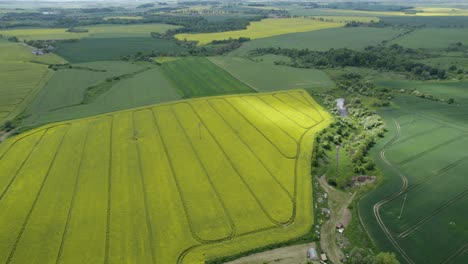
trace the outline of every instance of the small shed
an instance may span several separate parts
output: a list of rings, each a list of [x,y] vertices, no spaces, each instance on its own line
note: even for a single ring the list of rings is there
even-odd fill
[[[342,223],[338,223],[337,225],[336,223],[336,229],[340,229],[344,228],[344,225]]]
[[[321,261],[326,262],[328,260],[326,254],[322,253],[324,254],[319,255],[321,256]]]
[[[311,247],[311,248],[308,249],[307,254],[307,258],[311,260],[318,260],[318,255],[316,249]]]

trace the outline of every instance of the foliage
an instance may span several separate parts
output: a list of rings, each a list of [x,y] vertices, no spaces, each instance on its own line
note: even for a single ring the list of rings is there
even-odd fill
[[[318,51],[278,48],[264,48],[253,50],[250,54],[255,55],[270,54],[283,55],[293,58],[292,62],[287,64],[294,67],[302,67],[306,68],[317,67],[322,68],[351,66],[372,68],[381,70],[405,72],[409,73],[417,78],[426,80],[431,79],[446,79],[447,75],[445,69],[439,69],[413,60],[427,58],[431,55],[424,51],[415,49],[405,48],[396,44],[388,46],[368,46],[362,51],[357,51],[344,48],[338,49],[331,49],[324,52]]]

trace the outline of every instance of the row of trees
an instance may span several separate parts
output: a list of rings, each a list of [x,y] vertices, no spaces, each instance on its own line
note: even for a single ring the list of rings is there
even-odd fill
[[[278,64],[286,64],[290,66],[304,68],[329,68],[350,66],[357,67],[364,67],[382,70],[404,72],[412,74],[415,78],[424,80],[435,79],[447,79],[447,71],[415,61],[416,60],[428,58],[433,55],[421,49],[417,49],[405,48],[396,44],[388,46],[367,46],[363,51],[358,51],[345,48],[335,49],[331,49],[327,51],[316,51],[305,49],[262,48],[251,51],[251,55],[257,55],[270,54],[283,55],[292,58],[292,62],[278,62]]]

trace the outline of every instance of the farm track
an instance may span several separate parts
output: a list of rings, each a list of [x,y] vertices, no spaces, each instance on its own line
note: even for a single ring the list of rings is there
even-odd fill
[[[236,136],[242,141],[249,151],[253,153],[256,158],[264,168],[268,172],[270,176],[283,190],[289,197],[293,204],[294,204],[294,199],[292,195],[287,189],[279,180],[273,173],[258,156],[255,152],[243,138],[237,133],[236,132]],[[225,123],[227,125],[231,128],[232,131],[236,131],[236,129],[232,127],[232,126],[215,108],[213,108],[211,104],[209,104],[212,110],[217,113],[217,114]]]
[[[450,164],[436,172],[430,175],[423,178],[419,181],[416,183],[409,186],[405,192],[406,193],[410,192],[412,190],[417,188],[434,177],[444,173],[445,172],[457,166],[467,160],[468,160],[468,156],[466,156]]]
[[[468,136],[468,135],[460,135],[462,136],[458,136],[447,141],[445,141],[433,147],[419,153],[404,160],[399,162],[398,165],[403,165],[416,159],[421,157],[438,149],[445,146],[446,145],[457,141],[463,138]]]
[[[280,226],[284,223],[281,223],[275,220],[274,219],[267,211],[262,203],[258,197],[252,189],[252,187],[247,183],[245,179],[235,166],[233,161],[232,160],[227,154],[222,146],[222,144],[215,138],[213,133],[206,125],[206,124],[201,118],[192,105],[188,104],[197,117],[199,121],[203,124],[207,131],[216,143],[219,148],[223,153],[225,157],[228,161],[238,176],[245,186],[249,191],[249,192],[255,200],[260,208],[262,209],[262,211],[266,216],[273,224],[277,226]]]
[[[383,146],[380,152],[380,156],[383,161],[399,175],[402,180],[402,184],[399,191],[376,203],[373,207],[373,211],[377,221],[382,230],[391,243],[408,263],[413,264],[415,263],[400,246],[387,227],[383,221],[380,215],[380,208],[389,202],[402,194],[407,189],[408,185],[408,181],[405,175],[402,174],[391,162],[386,159],[385,155],[385,151],[393,145],[396,140],[400,137],[401,132],[401,128],[398,122],[395,119],[394,121],[396,128],[396,133],[394,137],[388,142]]]
[[[272,146],[276,148],[276,149],[284,158],[289,159],[295,159],[297,156],[297,152],[296,150],[296,155],[292,156],[289,156],[284,153],[283,152],[269,137],[263,132],[245,117],[245,115],[244,115],[228,101],[225,99],[223,99],[224,102],[232,107],[232,109],[238,113],[247,123],[261,134]],[[212,102],[208,101],[208,102],[213,108],[217,108],[213,106]],[[296,142],[296,149],[298,144],[297,141],[290,137],[290,138]]]
[[[410,235],[422,226],[427,223],[434,217],[453,204],[462,199],[468,194],[468,190],[463,191],[463,192],[447,202],[441,205],[435,210],[427,216],[425,217],[419,221],[414,225],[405,231],[397,235],[397,238],[404,238]]]
[[[149,209],[148,194],[146,187],[141,156],[141,150],[140,143],[136,140],[135,144],[138,162],[138,166],[141,184],[143,196],[145,212],[145,218],[148,231],[148,238],[150,243],[150,247],[151,257],[153,264],[156,263],[156,255],[154,249],[155,242],[152,224],[149,213]],[[137,127],[135,121],[135,113],[138,111],[134,111],[132,114],[133,138],[138,138],[138,132]]]
[[[440,264],[449,264],[454,262],[457,257],[463,254],[468,251],[468,243],[467,243],[463,245],[452,254],[446,259],[441,262]]]
[[[43,131],[41,136],[36,142],[27,156],[20,165],[11,179],[7,185],[5,189],[0,195],[0,201],[2,200],[4,196],[7,192],[16,178],[18,174],[29,159],[37,146],[42,140],[47,131],[46,129],[45,131]],[[9,152],[14,145],[13,143],[3,154],[0,158],[0,160]],[[15,143],[18,142],[17,140]]]
[[[9,264],[12,260],[15,253],[20,240],[24,232],[36,205],[39,198],[50,174],[50,172],[53,166],[54,162],[58,155],[58,153],[70,128],[70,125],[67,125],[67,129],[62,136],[55,152],[45,175],[41,183],[40,187],[30,208],[23,223],[19,233],[15,241],[12,249],[10,252],[5,264]]]
[[[171,171],[171,174],[177,187],[177,191],[182,203],[182,206],[184,210],[184,214],[188,222],[192,237],[197,241],[203,244],[207,244],[227,240],[227,238],[220,239],[216,240],[205,240],[199,237],[194,230],[193,225],[193,219],[192,221],[188,212],[187,204],[187,200],[181,190],[181,185],[177,176],[174,169],[173,162],[167,153],[169,153],[165,142],[162,136],[159,122],[154,109],[151,110],[153,117],[154,123],[156,127],[165,152],[166,153],[166,157],[169,163]]]
[[[194,152],[198,162],[203,169],[205,175],[210,185],[216,196],[216,198],[220,203],[223,209],[224,213],[228,220],[231,228],[231,232],[230,236],[225,239],[229,239],[235,237],[237,232],[237,229],[234,223],[233,219],[228,210],[219,192],[216,188],[210,175],[207,170],[205,165],[200,158],[200,154],[196,149],[192,141],[189,137],[186,130],[182,128],[182,122],[181,124],[180,119],[174,110],[174,106],[170,107],[172,113],[174,116],[180,130],[183,131],[184,136],[189,144],[193,152]]]
[[[111,217],[111,213],[112,197],[111,193],[112,187],[112,156],[113,150],[112,145],[114,138],[113,134],[114,122],[114,118],[111,114],[110,116],[111,120],[110,121],[110,138],[109,151],[110,155],[108,165],[108,174],[107,207],[106,230],[105,248],[104,263],[107,264],[109,263],[110,241],[110,235]]]
[[[81,155],[77,173],[75,177],[75,180],[73,189],[73,193],[70,201],[70,205],[67,213],[67,217],[64,225],[64,229],[62,235],[55,263],[58,264],[61,262],[61,258],[63,251],[64,243],[67,237],[69,225],[73,210],[75,203],[75,199],[77,194],[78,184],[80,178],[85,151],[89,135],[89,129],[90,125],[87,126],[84,142]]]
[[[274,106],[267,102],[261,97],[257,97],[257,98],[265,103],[265,104],[274,109],[283,116],[288,119],[289,119],[298,126],[304,129],[308,129],[310,127],[305,127],[298,123],[297,122],[296,120],[293,120],[285,115],[285,114],[280,111]],[[275,99],[277,100],[276,97]]]
[[[401,140],[396,141],[393,145],[397,145],[403,143],[404,143],[414,138],[416,138],[420,136],[430,134],[444,127],[445,126],[439,126],[430,130],[423,131],[419,133],[414,134],[411,136],[405,138]]]

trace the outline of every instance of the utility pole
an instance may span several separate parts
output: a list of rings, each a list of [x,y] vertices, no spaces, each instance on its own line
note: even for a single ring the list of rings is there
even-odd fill
[[[407,194],[406,193],[402,204],[402,205],[401,209],[400,214],[398,217],[398,219],[400,219],[402,215],[404,208],[405,203],[407,198]]]

